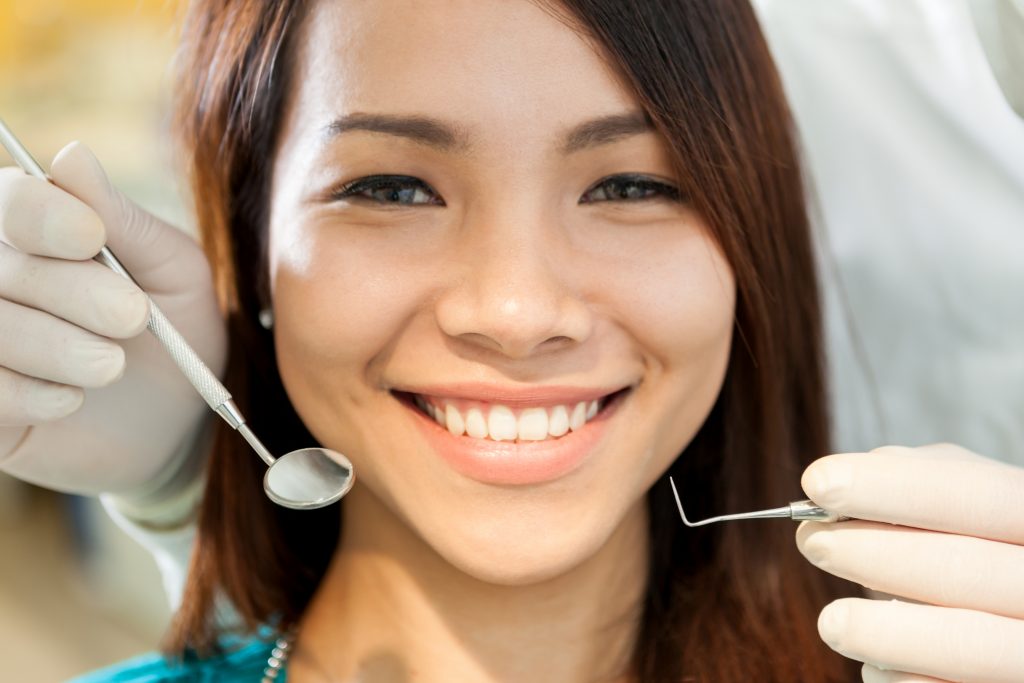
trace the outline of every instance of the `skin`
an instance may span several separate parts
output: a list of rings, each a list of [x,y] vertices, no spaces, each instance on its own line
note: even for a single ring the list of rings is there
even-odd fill
[[[591,119],[640,111],[635,96],[589,42],[535,3],[433,2],[429,13],[409,0],[317,3],[302,25],[274,163],[269,262],[279,368],[291,401],[317,440],[351,458],[360,479],[344,502],[344,530],[337,554],[304,619],[288,680],[627,681],[647,567],[645,493],[698,431],[721,389],[732,336],[735,290],[732,271],[700,218],[684,202],[663,197],[581,203],[606,176],[634,172],[671,185],[673,175],[665,141],[650,129],[566,153],[565,132]],[[537,485],[485,485],[457,473],[433,452],[389,387],[476,380],[504,386],[553,385],[635,387],[612,421],[606,438],[581,467],[560,479]],[[401,136],[360,130],[324,135],[331,121],[355,113],[425,116],[445,121],[466,139],[446,150]],[[337,186],[373,174],[411,175],[429,185],[409,206],[331,197]]]

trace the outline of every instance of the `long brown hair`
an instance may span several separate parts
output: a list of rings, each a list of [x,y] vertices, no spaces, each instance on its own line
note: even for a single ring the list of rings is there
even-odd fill
[[[736,274],[737,296],[734,342],[724,385],[707,421],[669,469],[694,515],[771,506],[801,496],[797,482],[805,465],[828,451],[828,429],[817,286],[801,175],[782,88],[758,25],[747,0],[564,0],[546,5],[595,44],[626,81],[671,148],[680,187],[707,222]],[[230,347],[226,383],[271,450],[280,452],[315,442],[292,407],[277,372],[272,334],[258,326],[258,312],[269,300],[265,259],[270,171],[282,100],[291,74],[289,41],[307,8],[304,0],[197,0],[187,16],[180,55],[176,126],[190,175],[199,227],[229,329]],[[816,614],[828,600],[850,592],[802,560],[795,548],[792,525],[782,522],[748,523],[687,529],[679,521],[665,478],[649,491],[651,558],[634,668],[641,682],[820,683],[856,680],[859,671],[819,642]],[[184,602],[168,635],[169,650],[208,649],[218,636],[215,607],[220,596],[229,599],[249,630],[270,622],[284,628],[299,620],[336,549],[344,507],[295,513],[270,503],[261,492],[262,465],[229,427],[219,422]]]

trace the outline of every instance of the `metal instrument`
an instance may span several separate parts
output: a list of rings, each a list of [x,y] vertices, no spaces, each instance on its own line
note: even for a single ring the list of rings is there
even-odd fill
[[[183,374],[214,411],[239,433],[268,466],[264,479],[264,492],[275,503],[292,509],[311,509],[323,507],[339,500],[351,489],[355,479],[353,465],[344,455],[322,447],[298,449],[275,459],[253,433],[227,390],[150,298],[150,318],[146,326],[165,348]],[[0,119],[0,141],[23,170],[37,178],[53,182],[46,173]],[[94,259],[141,287],[108,247],[104,246]]]
[[[722,515],[710,518],[697,522],[690,522],[685,515],[677,489],[671,476],[669,480],[681,518],[688,527],[697,527],[717,522],[750,519],[787,518],[798,521],[839,522],[850,518],[829,511],[817,505],[812,500],[803,500],[791,502],[787,506],[751,512]]]

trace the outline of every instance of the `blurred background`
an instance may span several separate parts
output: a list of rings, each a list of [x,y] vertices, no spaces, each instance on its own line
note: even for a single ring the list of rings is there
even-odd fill
[[[171,65],[183,3],[151,0],[0,0],[0,115],[45,168],[62,146],[77,138],[92,148],[122,191],[157,215],[189,230],[167,135]],[[58,494],[26,485],[0,473],[0,655],[4,663],[3,681],[55,682],[156,647],[170,614],[153,559],[117,529],[94,500]],[[0,167],[14,163],[0,150]]]

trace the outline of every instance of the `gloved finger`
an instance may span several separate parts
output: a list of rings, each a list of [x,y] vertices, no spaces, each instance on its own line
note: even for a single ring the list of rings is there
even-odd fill
[[[91,259],[102,247],[106,238],[104,226],[98,214],[80,200],[50,183],[28,175],[19,169],[9,167],[0,169],[0,240],[24,253],[74,260]]]
[[[990,540],[865,521],[851,521],[840,524],[801,523],[796,534],[798,547],[807,559],[823,570],[871,589],[936,605],[974,609],[1024,619],[1024,581],[1021,576],[1024,565],[1024,547]]]
[[[966,683],[1018,683],[1024,679],[1024,621],[972,610],[905,603],[895,600],[886,602],[856,598],[843,598],[828,604],[819,616],[818,629],[823,640],[840,654],[882,669],[903,671]]]
[[[804,472],[801,483],[809,498],[825,508],[850,517],[974,536],[1024,545],[1024,514],[1020,502],[1024,496],[1024,468],[984,458],[948,457],[948,453],[939,455],[930,447],[911,449],[892,447],[868,453],[853,453],[829,455],[815,461]]]
[[[84,392],[82,388],[55,383],[26,376],[4,367],[0,367],[0,425],[22,427],[62,418],[75,412],[84,403]]]
[[[125,353],[120,345],[44,312],[0,299],[0,365],[28,376],[81,387],[99,387],[107,385],[122,377],[125,367]]]
[[[122,194],[109,180],[104,169],[93,153],[81,142],[72,142],[56,155],[50,170],[55,183],[93,208],[100,217],[106,228],[107,243],[121,262],[146,290],[152,294],[179,290],[181,286],[181,255],[196,251],[196,242],[186,234],[151,215]]]
[[[69,261],[26,254],[4,244],[0,244],[0,297],[56,316],[102,336],[118,338],[134,337],[144,329],[149,317],[149,300],[135,284],[95,261]]]
[[[862,668],[862,679],[863,683],[951,683],[941,679],[898,671],[884,671],[866,663]]]

